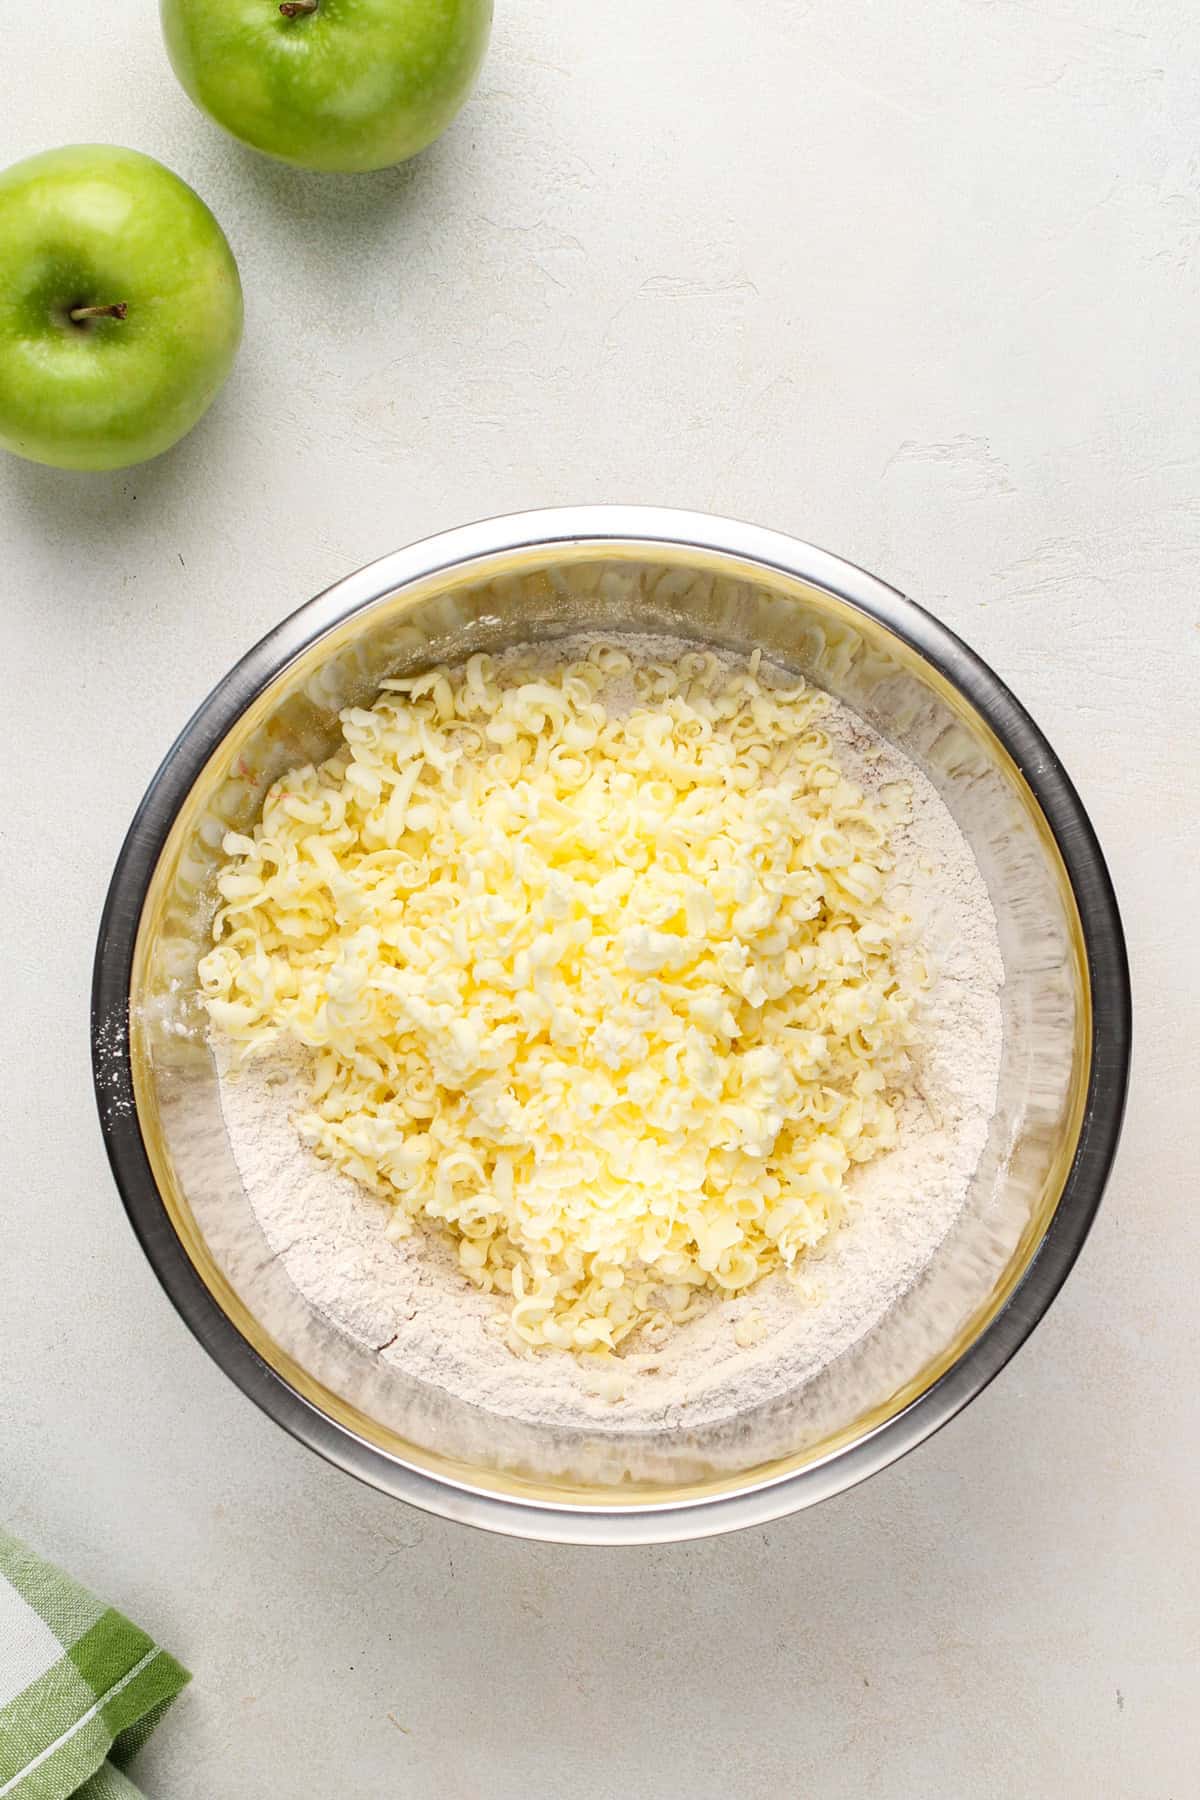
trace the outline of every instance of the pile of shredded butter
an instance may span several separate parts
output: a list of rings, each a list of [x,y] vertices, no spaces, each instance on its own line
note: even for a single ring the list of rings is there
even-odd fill
[[[272,787],[252,835],[228,834],[212,950],[199,965],[209,1020],[242,1058],[286,1039],[314,1052],[311,1104],[296,1122],[312,1149],[394,1205],[393,1237],[423,1222],[450,1232],[469,1280],[504,1296],[513,1345],[610,1352],[639,1327],[690,1318],[713,1294],[731,1296],[779,1266],[792,1272],[837,1226],[847,1170],[891,1146],[916,1001],[914,959],[901,953],[908,924],[887,906],[888,822],[842,774],[820,725],[822,694],[697,650],[648,661],[604,640],[556,666],[533,650],[386,682],[376,705],[342,713],[343,746],[324,764],[296,769]]]

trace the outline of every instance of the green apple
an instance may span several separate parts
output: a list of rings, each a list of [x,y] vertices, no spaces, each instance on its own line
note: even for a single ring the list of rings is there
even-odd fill
[[[97,470],[123,467],[160,454],[190,430],[205,412],[232,366],[242,332],[242,294],[236,263],[219,225],[199,197],[175,175],[147,155],[113,146],[79,145],[40,154],[0,172],[0,446],[30,460],[66,468]]]
[[[261,151],[304,168],[346,172],[373,170],[401,162],[427,146],[448,126],[470,93],[487,47],[493,0],[282,0],[159,0],[163,29],[171,64],[189,96],[231,134]]]

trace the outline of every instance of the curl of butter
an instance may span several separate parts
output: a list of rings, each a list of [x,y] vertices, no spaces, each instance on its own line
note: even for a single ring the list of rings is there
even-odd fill
[[[616,641],[555,668],[486,658],[386,683],[376,705],[342,713],[343,746],[325,763],[293,770],[269,792],[254,832],[227,837],[213,950],[201,960],[200,983],[211,1021],[243,1057],[291,1039],[315,1053],[311,1102],[297,1124],[312,1149],[393,1205],[392,1237],[430,1224],[451,1234],[466,1278],[503,1298],[511,1344],[605,1356],[641,1327],[691,1318],[709,1297],[739,1294],[769,1270],[799,1271],[839,1224],[848,1170],[891,1146],[917,994],[899,952],[910,923],[887,906],[888,824],[844,776],[819,722],[825,697],[799,682],[789,689],[702,652],[636,665]],[[635,696],[624,712],[604,703],[618,681]]]

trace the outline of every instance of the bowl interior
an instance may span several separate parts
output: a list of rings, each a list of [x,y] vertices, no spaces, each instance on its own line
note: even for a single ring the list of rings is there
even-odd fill
[[[251,1350],[308,1405],[378,1453],[369,1472],[387,1486],[386,1468],[420,1470],[444,1485],[564,1508],[654,1508],[763,1485],[845,1453],[913,1402],[961,1359],[1019,1283],[1052,1220],[1079,1137],[1089,1074],[1091,1036],[1087,966],[1072,885],[1042,811],[1015,761],[955,681],[900,633],[829,588],[716,551],[673,544],[571,542],[482,556],[420,576],[342,616],[315,616],[317,635],[268,680],[211,750],[178,808],[150,880],[135,943],[130,990],[130,1045],[137,1119],[165,1214],[200,1278]],[[295,1288],[266,1243],[245,1197],[222,1120],[214,1066],[194,993],[196,961],[207,947],[223,833],[252,824],[267,787],[286,768],[330,752],[341,706],[371,701],[383,676],[577,630],[659,632],[745,652],[754,647],[833,693],[904,751],[935,784],[973,849],[996,908],[1004,966],[1004,1043],[996,1115],[963,1212],[921,1280],[881,1323],[803,1387],[699,1430],[549,1429],[500,1417],[405,1376],[330,1323]],[[186,734],[176,755],[197,749]]]

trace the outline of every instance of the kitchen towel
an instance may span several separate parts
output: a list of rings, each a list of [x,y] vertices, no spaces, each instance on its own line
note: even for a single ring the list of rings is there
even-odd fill
[[[0,1530],[0,1800],[140,1800],[139,1791],[122,1771],[191,1676],[131,1622]]]

